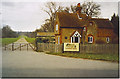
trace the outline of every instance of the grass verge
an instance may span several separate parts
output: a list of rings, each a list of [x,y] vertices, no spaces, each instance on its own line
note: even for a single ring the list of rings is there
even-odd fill
[[[2,40],[2,46],[6,45],[4,44],[9,44],[14,42],[18,40],[20,38],[1,38]]]
[[[35,42],[35,38],[31,38],[26,36],[25,38],[27,42],[32,43],[34,44]]]
[[[106,54],[100,53],[102,54],[94,53],[55,53],[45,52],[48,54],[57,55],[67,57],[80,58],[88,59],[99,60],[103,60],[107,61],[118,62],[119,60],[118,54]]]

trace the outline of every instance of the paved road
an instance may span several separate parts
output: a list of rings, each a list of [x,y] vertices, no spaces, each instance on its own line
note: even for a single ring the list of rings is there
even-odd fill
[[[71,58],[64,57],[52,55],[49,55],[42,52],[36,52],[31,49],[32,50],[26,50],[18,51],[20,50],[12,51],[3,51],[3,71],[3,77],[118,77],[118,63],[115,63],[103,61],[89,60],[85,59]]]

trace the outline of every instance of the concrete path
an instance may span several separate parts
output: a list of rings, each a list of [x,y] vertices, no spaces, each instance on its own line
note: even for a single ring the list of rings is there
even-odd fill
[[[64,57],[52,55],[49,55],[42,52],[39,52],[39,53],[32,50],[23,50],[21,51],[18,50],[14,51],[3,51],[3,64],[2,62],[3,68],[2,72],[3,77],[118,77],[118,63],[109,62],[103,61],[83,59],[73,58]]]
[[[22,38],[20,39],[13,43],[29,43],[24,39],[26,38]]]

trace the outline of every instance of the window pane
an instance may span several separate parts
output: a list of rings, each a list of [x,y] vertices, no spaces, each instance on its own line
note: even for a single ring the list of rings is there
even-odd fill
[[[67,39],[67,37],[64,38]]]
[[[56,26],[56,30],[58,30],[58,23]]]
[[[109,42],[109,37],[108,38],[107,36],[106,41]]]
[[[60,37],[58,37],[58,44],[60,44]]]
[[[92,43],[93,42],[93,38],[94,37],[90,36],[88,38],[88,43]]]

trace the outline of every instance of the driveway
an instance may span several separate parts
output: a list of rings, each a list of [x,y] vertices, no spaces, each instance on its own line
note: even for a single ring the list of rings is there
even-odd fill
[[[8,51],[3,51],[3,57],[2,62],[3,60],[2,66],[3,64],[2,70],[3,68],[2,73],[3,77],[118,77],[118,63],[109,62],[105,61],[92,60],[76,58],[63,57],[59,56],[45,54],[44,52],[36,52],[29,48],[31,50],[24,50],[20,51],[20,50],[11,51],[7,50]]]

